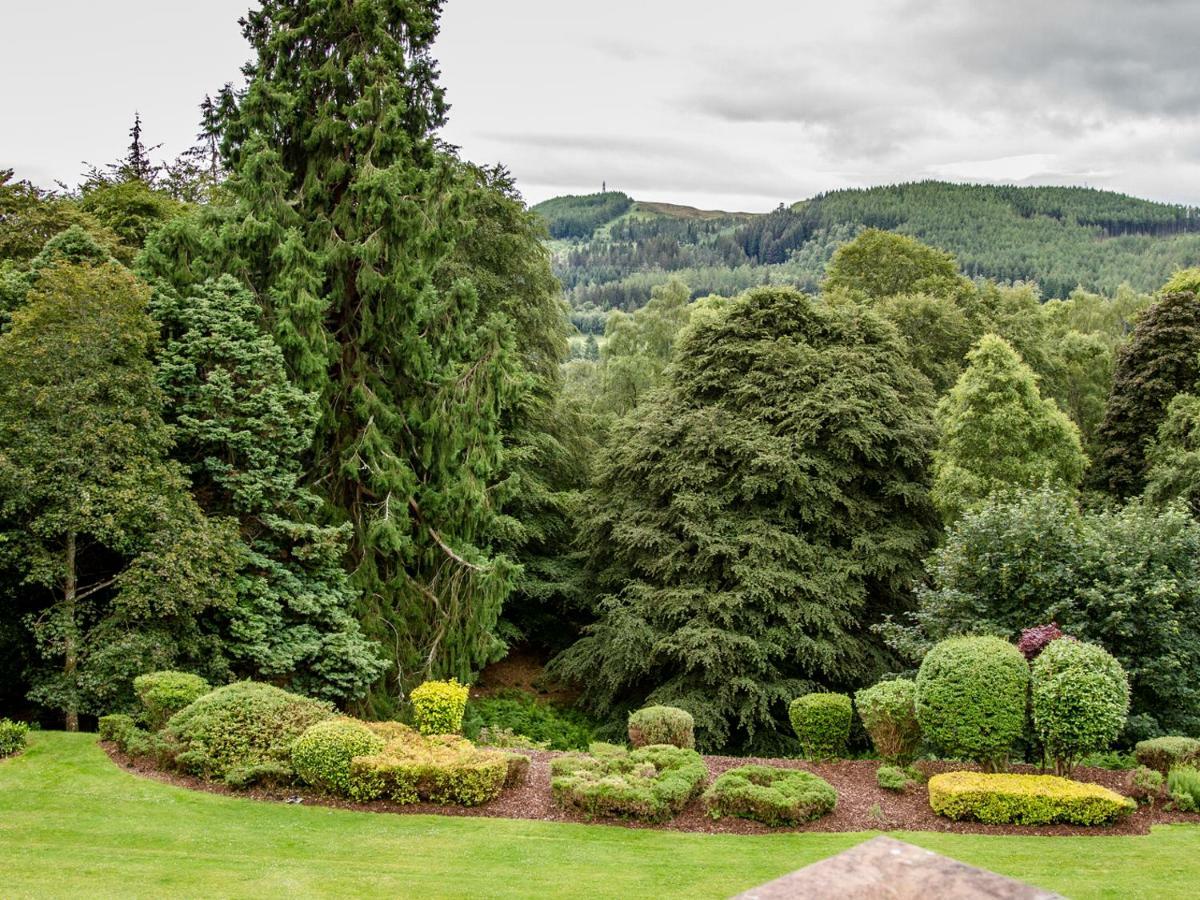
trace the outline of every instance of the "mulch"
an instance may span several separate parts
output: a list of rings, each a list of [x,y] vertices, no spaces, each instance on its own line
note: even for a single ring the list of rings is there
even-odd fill
[[[527,783],[506,791],[495,801],[473,808],[419,804],[402,805],[383,801],[360,803],[336,799],[305,788],[235,790],[228,786],[157,768],[149,758],[130,758],[108,742],[100,743],[115,763],[137,775],[185,788],[270,802],[287,802],[369,812],[397,814],[428,814],[615,825],[632,828],[705,833],[761,834],[791,832],[917,831],[983,834],[1056,835],[1147,835],[1152,825],[1172,823],[1200,824],[1200,815],[1163,810],[1163,803],[1142,807],[1116,825],[1099,827],[1064,825],[1042,826],[994,825],[953,821],[937,815],[930,809],[925,785],[914,785],[901,794],[883,790],[876,783],[877,760],[851,760],[817,763],[802,760],[704,756],[711,778],[730,768],[754,763],[810,771],[827,780],[839,794],[836,809],[818,820],[794,827],[772,828],[750,820],[734,818],[711,819],[698,799],[667,823],[653,825],[632,820],[591,819],[559,809],[551,800],[549,762],[560,753],[549,751],[524,751],[532,758]],[[1125,793],[1129,772],[1079,767],[1073,777]],[[930,762],[917,764],[925,774],[974,768],[960,763]],[[1036,766],[1015,766],[1014,771],[1036,773]]]

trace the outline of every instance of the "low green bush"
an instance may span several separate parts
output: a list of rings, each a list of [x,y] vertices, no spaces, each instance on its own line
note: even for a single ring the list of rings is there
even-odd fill
[[[499,727],[483,726],[475,739],[479,745],[501,749],[519,749],[546,750],[550,746],[545,742],[535,741],[523,735],[515,733],[512,729]]]
[[[511,690],[490,697],[471,699],[468,704],[463,726],[464,734],[471,739],[484,742],[482,731],[486,727],[493,736],[498,729],[507,729],[517,736],[527,738],[534,746],[541,745],[553,750],[586,750],[594,738],[595,724],[588,717],[578,710],[556,704],[540,701],[533,695],[526,692]]]
[[[413,719],[418,730],[424,735],[443,734],[459,734],[462,730],[464,714],[469,694],[469,687],[459,684],[454,678],[447,681],[427,681],[412,690],[409,697],[413,707]]]
[[[1129,777],[1129,794],[1141,803],[1152,803],[1161,794],[1165,779],[1159,771],[1144,766],[1140,766],[1130,772]]]
[[[130,734],[140,730],[134,718],[126,714],[112,714],[99,717],[97,724],[99,740],[108,741],[117,745],[120,749],[124,750],[124,743]]]
[[[837,801],[836,791],[825,781],[814,774],[802,770],[756,765],[746,765],[723,772],[702,795],[707,813],[715,819],[725,816],[735,816],[755,820],[771,826],[792,825],[815,819],[833,810]]]
[[[972,819],[989,824],[1041,825],[1059,823],[1086,825],[1109,824],[1137,808],[1133,800],[1100,786],[1048,775],[995,774],[976,772],[951,772],[933,776],[928,783],[930,805],[935,812],[955,820]]]
[[[14,721],[6,718],[0,718],[0,758],[14,755],[22,750],[26,743],[29,728],[26,723]]]
[[[508,789],[527,782],[530,765],[530,759],[527,755],[516,752],[508,752],[504,754],[507,767],[504,788]]]
[[[1166,736],[1141,741],[1136,744],[1134,754],[1140,764],[1158,771],[1165,776],[1174,767],[1191,765],[1200,761],[1200,740],[1191,737],[1175,736]]]
[[[629,751],[611,746],[594,745],[590,754],[568,754],[554,760],[551,765],[551,786],[553,799],[562,808],[581,812],[589,816],[629,817],[650,821],[664,821],[675,815],[702,790],[708,772],[703,761],[696,751],[665,745],[653,745]]]
[[[143,707],[145,725],[151,731],[159,731],[172,716],[211,690],[209,683],[200,676],[189,673],[166,670],[137,676],[133,681],[133,687]]]
[[[1031,665],[1031,709],[1035,737],[1055,763],[1055,773],[1069,776],[1080,758],[1086,754],[1105,750],[1120,734],[1125,727],[1130,699],[1128,679],[1120,663],[1100,645],[1064,638],[1049,642]]]
[[[789,707],[789,717],[795,733],[799,739],[804,757],[811,759],[830,759],[845,756],[853,717],[852,703],[848,695],[833,693],[811,693],[795,699]]]
[[[1138,767],[1137,759],[1131,752],[1116,750],[1090,753],[1081,758],[1078,762],[1079,766],[1105,769],[1115,771],[1130,770]]]
[[[359,800],[387,799],[402,804],[421,802],[475,806],[488,802],[498,797],[511,777],[516,778],[521,765],[504,752],[478,748],[464,738],[453,735],[427,735],[411,732],[406,735],[400,734],[388,740],[385,748],[376,754],[354,757],[350,767],[349,796]]]
[[[335,716],[332,705],[297,695],[270,685],[253,682],[238,682],[217,689],[199,698],[172,717],[163,732],[170,756],[179,768],[205,778],[222,779],[236,786],[245,786],[256,780],[288,782],[294,773],[291,764],[291,745],[309,726]]]
[[[1167,776],[1167,791],[1176,809],[1183,812],[1200,812],[1200,770],[1189,766],[1184,766],[1171,769]]]
[[[920,746],[921,734],[915,707],[915,683],[908,679],[894,679],[860,690],[854,696],[855,706],[865,729],[880,759],[895,762],[906,762],[915,756]]]
[[[630,742],[634,748],[653,745],[666,744],[686,749],[694,749],[694,720],[690,713],[679,708],[667,706],[652,706],[635,711],[629,716],[627,725]]]
[[[879,767],[877,771],[877,784],[883,789],[896,792],[904,792],[912,784],[912,780],[904,770],[895,766],[885,765]]]
[[[945,757],[977,760],[987,771],[1005,767],[1013,746],[1022,737],[1025,728],[1029,674],[1028,663],[1018,649],[997,637],[955,637],[938,643],[924,657],[916,681],[915,707],[918,721],[925,740]]]
[[[350,787],[350,770],[353,757],[372,755],[381,752],[387,742],[363,723],[351,718],[337,718],[318,722],[308,727],[291,746],[291,761],[296,774],[307,784],[340,796],[348,796]]]

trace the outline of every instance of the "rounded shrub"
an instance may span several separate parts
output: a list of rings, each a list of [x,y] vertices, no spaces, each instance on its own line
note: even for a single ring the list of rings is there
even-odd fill
[[[330,704],[294,694],[270,685],[253,682],[238,682],[217,689],[199,698],[172,717],[163,732],[171,755],[179,767],[203,777],[220,779],[237,786],[244,786],[259,780],[286,780],[294,774],[291,764],[291,745],[309,726],[335,716]]]
[[[1035,735],[1048,754],[1054,758],[1057,774],[1070,775],[1078,759],[1086,754],[1105,750],[1120,734],[1126,722],[1130,697],[1128,679],[1119,662],[1099,645],[1063,638],[1049,643],[1036,658],[1031,669],[1031,706]]]
[[[212,689],[206,679],[191,673],[166,670],[137,676],[133,681],[134,690],[143,706],[145,725],[151,731],[160,730],[172,716]]]
[[[906,761],[915,756],[921,742],[921,731],[916,716],[915,701],[916,687],[914,681],[907,679],[894,679],[857,691],[854,700],[858,713],[877,753],[883,759],[889,761]]]
[[[376,754],[384,749],[386,741],[361,722],[352,718],[339,718],[318,722],[308,727],[291,747],[292,765],[297,775],[309,785],[344,797],[349,794],[351,763],[354,757]]]
[[[790,706],[789,715],[792,726],[800,742],[804,756],[810,759],[830,759],[845,755],[853,716],[851,700],[845,694],[829,693],[811,693],[795,699]]]
[[[1165,777],[1169,770],[1177,766],[1192,766],[1200,762],[1200,739],[1181,736],[1164,736],[1138,742],[1135,747],[1135,757],[1140,764],[1160,772]]]
[[[756,765],[746,765],[723,772],[704,793],[703,801],[708,812],[714,819],[724,816],[735,816],[755,820],[771,826],[795,824],[815,819],[833,810],[837,801],[837,794],[833,787],[816,775],[802,770]]]
[[[679,813],[683,807],[700,793],[707,777],[707,769],[701,756],[695,751],[668,745],[653,745],[629,751],[622,747],[593,743],[590,754],[572,753],[555,758],[551,764],[551,796],[560,807],[590,816],[630,817],[651,821],[664,821]]]
[[[885,765],[879,767],[877,771],[877,784],[883,789],[899,793],[905,792],[913,781],[904,770],[895,766]]]
[[[1027,661],[1016,647],[997,637],[954,637],[938,643],[926,655],[917,675],[915,702],[917,719],[925,740],[946,756],[976,760],[986,769],[993,770],[1004,766],[1013,745],[1022,736],[1025,724],[1029,671]]]
[[[468,687],[460,684],[454,678],[447,681],[427,681],[410,691],[414,722],[418,730],[424,735],[441,734],[457,734],[461,731],[469,693]]]
[[[0,718],[0,758],[16,754],[24,748],[28,732],[28,725],[5,718]]]
[[[665,744],[687,749],[695,749],[693,716],[686,711],[675,707],[665,706],[650,706],[632,713],[628,720],[628,736],[633,747],[638,748],[646,746]]]

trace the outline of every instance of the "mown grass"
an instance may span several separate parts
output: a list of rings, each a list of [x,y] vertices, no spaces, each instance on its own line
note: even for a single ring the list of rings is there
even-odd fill
[[[724,897],[854,845],[870,834],[700,835],[610,827],[462,817],[384,815],[267,803],[188,791],[130,775],[111,764],[90,735],[39,733],[22,756],[0,762],[0,897],[269,897],[273,896],[568,897]],[[1076,898],[1193,897],[1200,874],[1200,826],[1172,826],[1143,837],[1038,838],[896,833],[896,837]]]

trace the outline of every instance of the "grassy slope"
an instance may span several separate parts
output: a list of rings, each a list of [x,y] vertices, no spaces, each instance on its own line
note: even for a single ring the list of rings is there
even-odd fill
[[[862,834],[787,834],[759,837],[704,835],[496,819],[381,815],[270,804],[187,791],[132,776],[115,768],[94,744],[94,735],[35,734],[24,756],[0,762],[0,894],[6,896],[378,896],[577,897],[596,896],[723,897],[846,848],[869,836]],[[1039,838],[901,834],[902,839],[1075,897],[1191,897],[1200,871],[1200,827],[1174,826],[1145,837]]]

